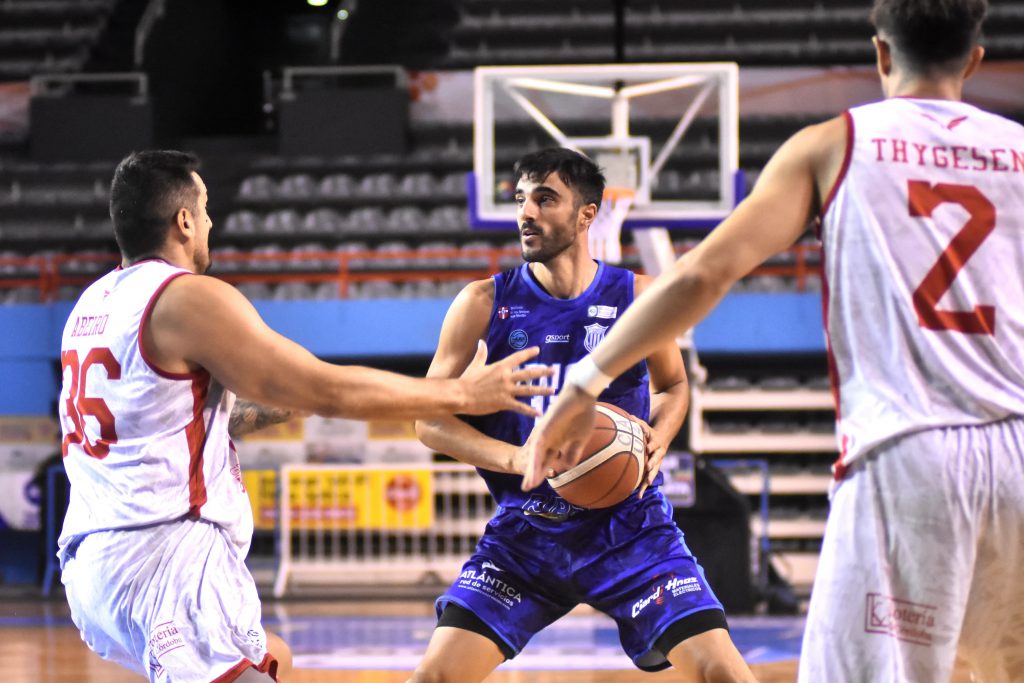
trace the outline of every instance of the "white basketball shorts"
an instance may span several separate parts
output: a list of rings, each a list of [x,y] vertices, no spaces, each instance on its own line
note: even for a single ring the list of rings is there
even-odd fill
[[[266,635],[261,623],[261,605],[253,579],[244,563],[244,550],[232,544],[226,532],[213,523],[184,519],[175,522],[139,529],[102,532],[88,535],[67,556],[62,575],[73,620],[86,644],[100,656],[146,676],[152,683],[203,683],[232,681],[252,666],[276,676],[276,663],[266,650]]]
[[[799,670],[801,683],[944,683],[950,680],[958,650],[979,683],[1024,682],[1024,525],[1024,419],[1015,418],[981,426],[931,429],[900,437],[862,458],[834,493],[810,605]]]

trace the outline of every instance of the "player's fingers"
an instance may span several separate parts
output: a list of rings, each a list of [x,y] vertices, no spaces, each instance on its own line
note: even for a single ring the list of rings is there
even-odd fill
[[[649,454],[646,465],[647,470],[652,470],[656,473],[661,463],[667,450],[664,446],[659,446],[655,451]]]
[[[543,413],[529,404],[524,403],[520,401],[512,400],[507,404],[506,409],[513,412],[530,417],[542,417]],[[523,395],[525,394],[518,391],[517,390],[516,395]]]
[[[653,434],[653,430],[647,422],[633,415],[630,415],[631,419],[639,425],[644,435],[645,440],[649,447]],[[650,448],[648,448],[648,452],[650,452]]]
[[[538,355],[540,351],[540,346],[532,346],[509,355],[502,362],[509,365],[518,366],[532,359]]]
[[[541,481],[543,472],[546,468],[545,463],[545,455],[548,449],[538,443],[531,450],[530,456],[526,472],[523,479],[522,488],[523,491],[528,491],[536,487]]]
[[[554,387],[528,384],[516,384],[512,391],[515,396],[541,396],[552,395],[555,391]]]
[[[575,466],[582,457],[584,445],[582,441],[572,441],[565,446],[559,455],[560,461],[567,467]]]
[[[553,376],[554,368],[549,366],[533,365],[515,370],[511,375],[512,380],[518,383],[531,381],[536,378]]]
[[[471,368],[483,366],[486,362],[488,351],[486,343],[482,338],[478,342],[476,351],[472,360],[468,367]]]

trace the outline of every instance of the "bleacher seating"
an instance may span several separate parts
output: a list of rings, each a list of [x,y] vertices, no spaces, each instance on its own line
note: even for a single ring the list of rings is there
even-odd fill
[[[726,3],[709,0],[631,0],[625,6],[623,60],[630,62],[709,61],[736,61],[744,65],[803,65],[870,64],[875,57],[867,39],[873,33],[868,21],[868,3],[858,0],[736,0]],[[598,63],[615,61],[615,17],[611,4],[572,0],[554,3],[543,0],[461,0],[459,22],[451,31],[449,52],[440,65],[446,68],[469,68],[481,64],[527,64]],[[1008,59],[1024,57],[1024,39],[1019,35],[1024,24],[1024,2],[992,2],[985,40],[990,59]]]
[[[42,73],[68,73],[82,70],[89,58],[91,49],[99,38],[117,0],[4,0],[0,5],[0,81],[26,80],[34,75]]]

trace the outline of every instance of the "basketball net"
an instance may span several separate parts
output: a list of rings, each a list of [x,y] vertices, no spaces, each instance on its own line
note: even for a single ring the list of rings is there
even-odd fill
[[[588,240],[591,255],[595,258],[613,264],[618,264],[622,261],[621,238],[621,231],[623,223],[630,210],[636,194],[634,190],[625,187],[613,186],[605,189],[601,205],[597,214],[589,229]]]

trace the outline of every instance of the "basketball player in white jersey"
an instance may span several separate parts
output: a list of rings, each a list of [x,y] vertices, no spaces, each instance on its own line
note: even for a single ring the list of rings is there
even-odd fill
[[[575,374],[532,436],[534,466],[526,486],[536,485],[550,462],[575,459],[592,417],[593,396],[634,362],[704,317],[742,275],[798,239],[817,215],[823,247],[824,313],[837,414],[839,451],[830,513],[807,622],[799,678],[806,683],[948,682],[958,649],[979,682],[1024,680],[1024,509],[1024,127],[960,101],[963,83],[979,66],[984,50],[977,44],[986,0],[876,0],[871,16],[884,101],[857,107],[830,121],[801,130],[775,153],[750,196],[714,231],[639,298]]]
[[[71,498],[59,544],[64,582],[74,621],[86,643],[100,655],[161,683],[287,679],[291,666],[291,652],[281,639],[263,630],[256,586],[244,563],[253,528],[252,514],[229,435],[260,421],[260,405],[276,406],[266,414],[277,421],[292,411],[361,419],[433,417],[457,413],[488,414],[500,409],[535,414],[519,397],[549,393],[531,385],[532,379],[549,373],[515,369],[538,353],[536,347],[486,367],[482,350],[460,379],[415,379],[373,369],[329,365],[267,327],[251,304],[232,286],[202,274],[209,268],[207,191],[198,173],[198,158],[179,151],[133,153],[118,165],[111,187],[110,211],[123,265],[86,289],[70,314],[62,339],[63,386],[59,404],[65,467],[71,483]],[[228,427],[236,394],[250,401]]]

